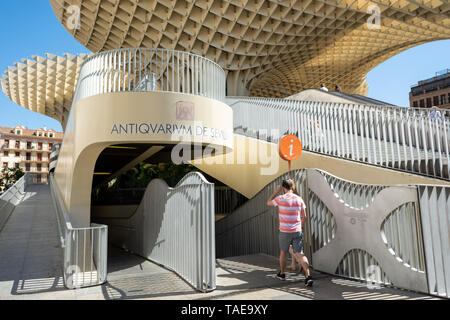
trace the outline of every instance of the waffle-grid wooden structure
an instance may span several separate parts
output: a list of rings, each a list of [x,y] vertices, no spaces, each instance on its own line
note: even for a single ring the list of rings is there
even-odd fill
[[[450,3],[446,0],[380,0],[374,1],[354,0],[124,0],[49,0],[57,17],[74,37],[93,52],[130,47],[145,47],[175,49],[194,53],[211,59],[220,64],[228,73],[228,94],[273,97],[284,97],[308,88],[318,88],[322,82],[332,90],[337,83],[344,92],[366,95],[368,90],[366,75],[375,66],[401,51],[426,42],[450,38]],[[70,6],[78,6],[80,10],[80,28],[73,28],[75,11]],[[377,16],[380,24],[378,29]]]

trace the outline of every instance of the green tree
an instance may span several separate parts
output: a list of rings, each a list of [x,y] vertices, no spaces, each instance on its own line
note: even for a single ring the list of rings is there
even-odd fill
[[[119,184],[120,188],[146,188],[152,179],[159,178],[165,180],[169,186],[173,187],[188,173],[197,169],[191,165],[176,165],[172,163],[166,163],[152,164],[141,162],[137,166],[121,175],[119,178]]]
[[[180,165],[176,165],[172,163],[165,163],[153,164],[142,162],[133,168],[124,173],[107,184],[99,186],[93,190],[92,197],[93,201],[99,201],[117,198],[118,189],[125,189],[136,188],[144,189],[147,187],[151,180],[158,178],[165,180],[170,187],[174,187],[187,173],[197,170],[194,166],[184,164]]]
[[[1,180],[1,184],[5,185],[6,184],[13,184],[17,182],[25,173],[21,168],[13,167],[15,168],[3,168],[0,172]]]

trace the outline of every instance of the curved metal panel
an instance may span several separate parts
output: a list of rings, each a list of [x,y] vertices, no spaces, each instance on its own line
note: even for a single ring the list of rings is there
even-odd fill
[[[401,263],[415,271],[425,271],[424,254],[423,252],[421,227],[419,217],[416,208],[416,203],[412,202],[408,202],[395,209],[386,218],[382,224],[381,229],[382,238],[388,249],[396,258]]]
[[[388,278],[384,271],[381,268],[379,263],[367,251],[359,249],[353,249],[348,251],[345,255],[341,260],[335,272],[337,274],[344,277],[366,281],[374,282],[377,284],[391,285],[392,283]]]
[[[450,297],[450,188],[435,186],[419,186],[419,192],[421,219],[423,229],[423,233],[427,271],[430,293],[442,296]]]
[[[336,232],[336,225],[335,220],[333,215],[323,202],[311,191],[309,194],[309,201],[308,205],[309,209],[309,218],[311,227],[311,245],[313,253],[325,246],[334,239]]]
[[[175,188],[170,188],[162,179],[155,179],[150,182],[140,205],[132,217],[124,219],[113,219],[109,225],[111,242],[121,246],[168,268],[174,271],[199,291],[210,291],[216,288],[215,265],[214,197],[214,184],[210,183],[199,173],[189,173],[179,182]]]
[[[362,210],[357,210],[346,205],[336,197],[324,177],[315,170],[308,169],[308,187],[313,192],[323,201],[334,216],[337,225],[335,238],[328,244],[319,250],[313,253],[313,265],[315,269],[333,274],[337,269],[342,258],[352,249],[361,249],[371,254],[391,280],[393,285],[402,288],[423,292],[428,292],[426,276],[424,272],[415,271],[407,267],[394,256],[387,248],[381,237],[382,224],[389,214],[404,203],[417,202],[416,189],[411,187],[388,187],[379,192],[370,206]],[[360,187],[356,183],[355,188]]]
[[[362,210],[369,207],[373,202],[376,195],[382,190],[387,187],[378,185],[361,185],[357,188],[354,187],[354,183],[344,180],[338,178],[321,171],[317,171],[321,173],[328,183],[335,196],[340,199],[340,201],[344,203],[350,207],[356,210]]]

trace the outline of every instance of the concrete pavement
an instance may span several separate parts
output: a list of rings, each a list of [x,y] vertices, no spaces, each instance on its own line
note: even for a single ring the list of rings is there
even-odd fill
[[[120,249],[110,247],[108,258],[108,282],[100,286],[73,290],[68,290],[64,287],[61,268],[63,255],[58,237],[57,224],[54,209],[51,201],[49,187],[45,185],[33,185],[28,188],[25,199],[14,211],[0,234],[0,300],[24,299],[89,300],[146,299],[206,300],[210,299],[231,300],[360,300],[384,300],[437,299],[431,296],[390,288],[370,288],[364,283],[345,279],[313,271],[315,282],[312,288],[304,288],[304,275],[288,271],[286,281],[281,281],[275,277],[278,270],[278,258],[262,254],[216,259],[216,290],[209,293],[201,293],[196,291],[176,274],[141,257],[127,253]]]
[[[412,292],[390,288],[370,288],[364,283],[335,277],[317,272],[313,272],[315,282],[313,288],[305,288],[302,274],[287,272],[287,281],[281,281],[275,277],[279,265],[276,258],[265,255],[252,255],[217,260],[217,289],[209,293],[201,293],[196,291],[174,273],[142,258],[133,256],[126,263],[118,262],[109,266],[108,282],[100,286],[73,290],[64,290],[58,285],[48,289],[50,284],[56,283],[58,277],[27,280],[27,286],[20,290],[15,289],[8,283],[1,282],[0,286],[4,289],[0,294],[0,299],[34,299],[81,300],[114,300],[118,299],[149,300],[208,300],[212,299],[225,300],[432,300],[438,298]],[[8,287],[11,291],[5,290]]]
[[[62,252],[57,235],[57,222],[49,190],[47,185],[32,185],[27,188],[24,200],[14,210],[0,235],[0,298],[21,298],[29,292],[38,293],[50,293],[64,289],[62,282]]]

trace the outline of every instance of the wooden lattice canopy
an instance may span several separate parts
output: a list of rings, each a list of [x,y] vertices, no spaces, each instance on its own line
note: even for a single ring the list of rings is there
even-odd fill
[[[450,3],[446,0],[382,0],[374,1],[352,0],[139,0],[49,0],[59,20],[76,39],[93,52],[130,47],[158,47],[193,52],[218,62],[228,73],[228,95],[246,94],[273,97],[283,97],[308,88],[317,88],[322,83],[332,89],[337,84],[347,93],[367,94],[366,74],[379,63],[408,48],[431,41],[450,38]],[[77,12],[72,5],[80,9],[80,28],[74,28]],[[377,9],[380,14],[381,29],[374,28]]]
[[[45,58],[38,56],[33,56],[16,63],[5,71],[1,79],[1,84],[2,90],[7,97],[14,102],[19,105],[30,110],[43,114],[53,118],[60,122],[64,128],[70,110],[81,65],[87,55],[84,54],[77,56],[65,53],[63,57],[50,54],[46,54]]]
[[[211,59],[220,64],[227,72],[227,95],[247,95],[273,97],[286,97],[308,88],[317,88],[322,83],[332,90],[337,83],[346,93],[367,94],[366,75],[372,68],[392,56],[411,47],[431,41],[450,38],[450,4],[448,0],[383,0],[375,1],[351,0],[189,0],[49,0],[57,17],[68,31],[87,48],[94,52],[120,48],[135,47],[167,48],[195,53]],[[2,91],[14,102],[26,108],[49,116],[59,121],[65,126],[73,97],[80,67],[87,55],[78,56],[67,54],[62,57],[47,54],[45,58],[36,56],[16,64],[5,71],[1,80]],[[379,9],[381,28],[373,28],[374,16]],[[76,28],[78,11],[80,25]]]

